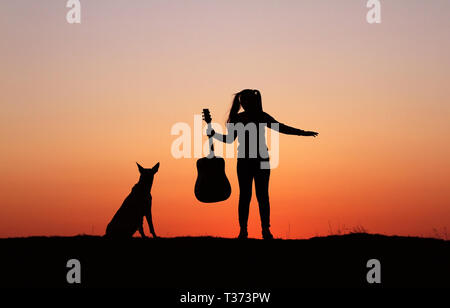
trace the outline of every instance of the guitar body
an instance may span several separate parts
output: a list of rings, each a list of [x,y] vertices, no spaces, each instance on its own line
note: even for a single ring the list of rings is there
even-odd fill
[[[223,158],[214,156],[210,158],[205,157],[197,160],[197,166],[198,176],[195,185],[195,195],[198,200],[205,203],[212,203],[227,200],[231,193],[231,187],[225,173],[225,162]]]
[[[225,173],[225,162],[223,158],[215,156],[214,151],[213,141],[211,137],[209,137],[209,144],[210,152],[208,156],[200,159],[197,162],[197,166],[198,176],[196,181],[194,190],[196,198],[200,201],[206,203],[219,202],[228,199],[231,193],[231,187]],[[208,125],[208,129],[212,130],[211,123],[212,119],[208,109],[203,109],[203,118]]]

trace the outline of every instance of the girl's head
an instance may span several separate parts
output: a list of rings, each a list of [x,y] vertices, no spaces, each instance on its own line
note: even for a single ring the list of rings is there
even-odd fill
[[[262,106],[262,101],[260,92],[258,90],[246,89],[235,94],[227,122],[233,122],[235,117],[238,113],[241,107],[243,108],[245,112],[251,113],[253,114],[258,113],[263,111]]]

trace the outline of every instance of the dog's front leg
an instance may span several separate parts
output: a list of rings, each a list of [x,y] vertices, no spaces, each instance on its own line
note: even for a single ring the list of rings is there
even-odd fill
[[[150,231],[154,238],[157,238],[157,236],[155,232],[152,220],[152,216],[151,209],[150,209],[145,216],[146,216],[146,217]]]
[[[143,225],[142,223],[141,225],[140,225],[138,230],[142,238],[147,238],[147,237],[144,232]]]

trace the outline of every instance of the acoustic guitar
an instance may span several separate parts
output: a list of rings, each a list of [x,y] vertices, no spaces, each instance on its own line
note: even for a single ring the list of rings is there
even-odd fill
[[[209,137],[209,153],[207,156],[197,160],[197,168],[198,176],[195,185],[195,195],[198,200],[205,203],[219,202],[228,199],[231,193],[231,187],[225,172],[225,160],[221,157],[215,156],[213,141],[212,137]],[[211,130],[211,121],[212,121],[210,113],[208,109],[203,109],[203,119],[208,125],[208,130]]]

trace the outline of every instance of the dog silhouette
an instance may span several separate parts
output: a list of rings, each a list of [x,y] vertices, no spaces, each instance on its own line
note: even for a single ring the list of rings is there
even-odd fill
[[[155,239],[157,236],[154,230],[152,219],[152,213],[151,209],[152,203],[151,189],[153,182],[155,173],[158,172],[159,166],[159,161],[153,168],[147,169],[136,163],[138,167],[140,175],[138,183],[132,188],[131,193],[127,196],[122,205],[116,213],[107,227],[105,237],[114,238],[131,238],[137,230],[144,239],[146,236],[143,229],[144,216],[146,217],[150,231]]]

